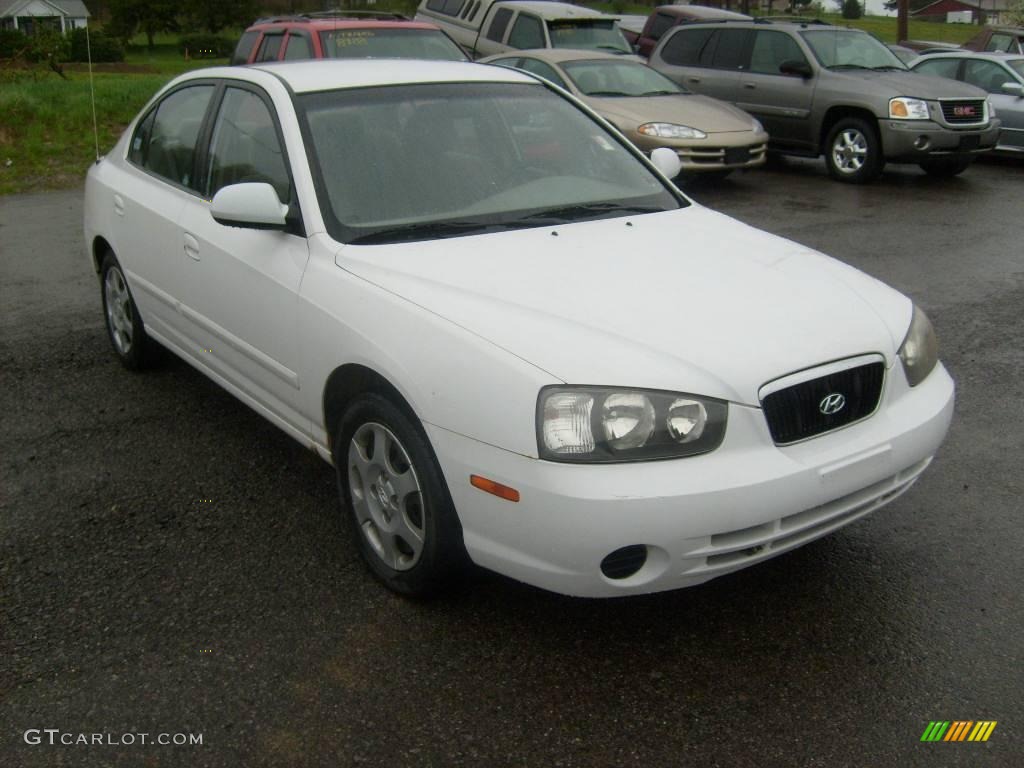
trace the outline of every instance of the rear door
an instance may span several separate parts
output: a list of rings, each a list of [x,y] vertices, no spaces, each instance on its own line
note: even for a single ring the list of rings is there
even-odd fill
[[[653,55],[650,65],[685,88],[701,94],[732,102],[736,101],[740,75],[749,60],[748,39],[751,33],[746,29],[718,29],[709,26],[696,25],[682,27],[666,36]]]
[[[809,63],[798,43],[787,33],[775,30],[754,30],[750,58],[739,79],[736,104],[759,119],[775,144],[805,148],[814,145],[810,117],[816,79],[784,74],[779,70],[783,62]]]

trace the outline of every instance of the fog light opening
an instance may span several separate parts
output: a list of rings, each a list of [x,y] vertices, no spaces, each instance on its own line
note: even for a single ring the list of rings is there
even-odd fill
[[[603,574],[608,578],[614,580],[626,579],[640,571],[646,563],[648,551],[646,545],[630,545],[616,550],[607,555],[602,561],[600,567]]]
[[[923,151],[929,149],[930,145],[930,141],[927,137],[922,135],[917,137],[914,141],[913,145],[915,149]]]

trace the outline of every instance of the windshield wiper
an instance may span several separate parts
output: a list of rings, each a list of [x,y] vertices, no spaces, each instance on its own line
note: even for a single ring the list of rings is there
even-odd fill
[[[595,47],[600,50],[608,50],[614,53],[621,55],[627,55],[632,52],[624,50],[619,47],[613,45],[605,44],[600,44]]]
[[[679,91],[669,90],[661,89],[663,90],[655,90],[644,92],[638,95],[643,97],[650,96],[671,95],[675,95],[679,94]]]
[[[501,224],[466,221],[441,221],[437,222],[415,223],[382,229],[358,236],[348,241],[351,244],[374,244],[412,241],[439,238],[453,237],[501,228]]]
[[[892,65],[883,65],[879,66],[870,67],[874,71],[910,71],[903,67],[899,67]]]
[[[836,64],[826,67],[831,70],[842,70],[851,69],[866,70],[870,70],[871,68],[863,65],[849,64]]]
[[[648,213],[661,212],[666,209],[658,207],[622,204],[606,202],[589,203],[550,208],[523,217],[518,221],[550,220],[555,223],[560,223],[595,217],[609,213]]]
[[[618,91],[591,91],[584,94],[593,97],[626,97],[631,95],[624,92]]]

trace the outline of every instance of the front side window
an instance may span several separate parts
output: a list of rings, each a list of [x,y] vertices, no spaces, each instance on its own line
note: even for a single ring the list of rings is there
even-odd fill
[[[1007,82],[1013,82],[1012,77],[1000,66],[993,62],[978,60],[967,60],[965,64],[963,81],[992,93],[1002,93],[1002,85]]]
[[[546,48],[542,24],[537,17],[524,13],[520,13],[509,36],[508,45],[517,49]]]
[[[236,183],[261,182],[272,184],[282,203],[290,200],[290,183],[285,161],[272,116],[265,102],[255,93],[245,89],[229,87],[225,92],[213,130],[209,157],[207,194],[210,198],[223,187]]]
[[[305,60],[313,58],[310,41],[303,35],[292,33],[289,34],[284,57],[285,60]]]
[[[1008,59],[1004,62],[1019,76],[1024,78],[1024,59]]]
[[[797,62],[806,63],[806,59],[798,44],[787,34],[775,31],[756,31],[751,56],[749,71],[756,73],[779,75],[781,65],[785,62]]]
[[[699,65],[701,53],[709,41],[714,31],[713,29],[701,28],[697,29],[688,29],[675,33],[665,44],[661,54],[665,63],[675,66],[685,66],[694,67]]]
[[[284,37],[283,33],[269,34],[264,36],[255,60],[258,62],[269,61],[276,61],[281,48]]]
[[[685,93],[680,87],[656,71],[639,62],[603,60],[565,62],[562,67],[583,94],[595,97],[644,97],[670,95]]]
[[[353,58],[409,58],[450,61],[465,61],[467,57],[463,50],[442,31],[435,29],[401,29],[348,28],[320,32],[321,44],[326,58],[344,59]]]
[[[513,11],[507,8],[500,8],[495,14],[490,26],[486,35],[487,39],[497,42],[501,42],[510,21]]]
[[[133,138],[128,160],[169,181],[187,188],[199,191],[193,172],[197,141],[208,106],[214,90],[214,85],[203,84],[178,89],[166,97],[140,124]]]
[[[565,89],[566,84],[553,67],[544,62],[531,58],[524,58],[519,61],[518,68],[543,78]]]
[[[991,52],[1016,52],[1014,46],[1014,40],[1013,36],[1005,34],[993,34],[990,38],[986,46],[985,50]]]
[[[822,30],[800,32],[821,65],[830,69],[845,69],[906,70],[905,66],[890,49],[873,37],[863,32],[852,30]]]
[[[591,50],[605,50],[613,53],[630,54],[632,50],[619,29],[615,20],[608,21],[598,20],[560,20],[547,22],[552,47]]]
[[[307,94],[299,97],[300,114],[327,228],[335,239],[347,243],[378,243],[447,237],[678,208],[687,203],[660,181],[621,141],[572,104],[540,84],[494,83],[448,83],[381,87]]]
[[[932,76],[956,79],[961,60],[959,59],[929,59],[914,67],[913,71],[922,74]]]

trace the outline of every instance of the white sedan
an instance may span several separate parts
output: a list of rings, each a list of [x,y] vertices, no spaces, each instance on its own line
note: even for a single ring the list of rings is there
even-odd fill
[[[179,77],[158,93],[86,180],[85,236],[114,350],[128,368],[144,367],[154,343],[171,350],[337,468],[341,500],[369,569],[392,589],[413,595],[434,591],[469,561],[546,589],[581,596],[627,595],[684,587],[754,564],[831,532],[897,498],[924,472],[946,434],[953,408],[953,382],[939,361],[930,321],[906,297],[853,268],[700,207],[666,181],[679,167],[671,150],[655,150],[650,162],[603,120],[541,80],[509,69],[467,63],[381,61],[310,62],[201,70]]]

